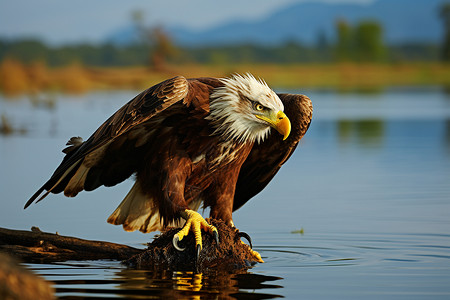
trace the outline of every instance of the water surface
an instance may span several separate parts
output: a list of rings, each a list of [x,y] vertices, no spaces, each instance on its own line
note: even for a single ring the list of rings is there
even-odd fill
[[[76,297],[95,298],[107,297],[126,298],[158,297],[213,298],[217,296],[260,299],[282,297],[290,299],[368,298],[375,299],[449,299],[450,292],[450,96],[437,88],[393,88],[374,94],[339,93],[332,91],[296,91],[309,95],[314,105],[313,123],[299,148],[266,189],[233,215],[236,226],[251,235],[256,249],[266,262],[242,274],[198,274],[177,272],[128,270],[115,261],[68,262],[55,264],[27,264],[30,268],[54,283],[60,298]],[[55,194],[23,211],[23,204],[52,173],[63,157],[61,151],[69,137],[80,135],[86,139],[105,119],[138,92],[121,91],[117,92],[96,92],[81,96],[58,96],[54,107],[34,104],[26,98],[12,100],[0,99],[0,114],[5,114],[16,129],[24,129],[0,138],[0,185],[1,197],[0,226],[15,229],[27,229],[37,225],[41,230],[90,239],[112,241],[138,247],[151,240],[152,235],[124,232],[120,227],[107,224],[106,219],[124,197],[133,183],[129,180],[113,188],[101,188],[93,192],[80,194],[74,199]]]

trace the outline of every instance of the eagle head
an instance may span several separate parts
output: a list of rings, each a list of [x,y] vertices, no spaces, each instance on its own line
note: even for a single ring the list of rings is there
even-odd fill
[[[257,79],[250,74],[242,75],[236,74],[229,78],[225,78],[221,79],[223,86],[214,89],[210,96],[210,114],[207,118],[211,121],[215,129],[214,134],[222,135],[226,139],[242,142],[261,142],[267,137],[271,129],[274,128],[286,139],[290,133],[291,127],[290,121],[285,114],[283,104],[275,92],[261,79]]]

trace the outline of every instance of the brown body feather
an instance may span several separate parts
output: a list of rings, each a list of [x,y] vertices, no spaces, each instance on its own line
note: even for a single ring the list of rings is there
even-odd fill
[[[270,135],[268,139],[259,144],[225,141],[221,135],[216,135],[208,120],[210,94],[214,89],[223,85],[219,79],[211,78],[186,79],[182,77],[175,77],[152,87],[141,93],[121,108],[96,130],[88,140],[82,143],[80,138],[72,139],[65,151],[66,155],[60,165],[48,181],[30,198],[25,207],[29,206],[32,202],[41,200],[50,193],[63,193],[67,196],[74,196],[82,190],[91,191],[102,185],[114,186],[136,173],[136,183],[121,204],[109,218],[108,222],[122,225],[127,230],[155,231],[178,220],[180,212],[188,208],[197,210],[201,202],[211,207],[211,216],[228,222],[232,222],[232,211],[238,208],[264,188],[291,154],[308,128],[311,119],[312,107],[309,99],[301,95],[279,94],[285,106],[285,111],[292,123],[292,134],[284,143],[280,135]]]

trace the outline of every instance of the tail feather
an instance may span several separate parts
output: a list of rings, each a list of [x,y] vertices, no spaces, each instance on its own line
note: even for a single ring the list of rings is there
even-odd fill
[[[162,229],[163,228],[156,202],[150,197],[142,192],[139,182],[137,180],[132,188],[118,207],[110,216],[107,221],[112,224],[117,225],[123,225],[124,230],[131,231],[139,230],[142,232],[146,233]]]
[[[124,199],[112,214],[108,218],[107,222],[116,225],[122,225],[125,231],[133,231],[138,230],[144,233],[147,233],[155,231],[160,231],[164,229],[164,218],[160,215],[156,200],[150,195],[142,193],[141,186],[137,180],[131,189]],[[192,202],[189,206],[191,210],[198,210],[202,200],[200,199]],[[185,223],[183,219],[179,219],[170,223],[168,226],[181,226]]]
[[[28,206],[30,206],[39,196],[39,198],[36,202],[36,203],[42,200],[51,192],[65,179],[68,174],[74,170],[74,168],[79,166],[79,161],[77,161],[68,168],[63,174],[56,182],[57,183],[52,183],[57,179],[53,177],[42,186],[26,203],[24,207],[25,210]],[[45,190],[47,191],[43,194],[41,193]]]
[[[81,163],[80,167],[78,169],[74,175],[72,177],[65,188],[64,189],[64,195],[70,197],[75,197],[78,193],[84,189],[84,184],[88,173],[90,169],[90,168],[86,167],[84,163]]]

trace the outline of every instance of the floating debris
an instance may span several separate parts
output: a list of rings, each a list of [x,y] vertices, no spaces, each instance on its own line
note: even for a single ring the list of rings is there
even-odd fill
[[[12,134],[14,130],[10,122],[6,116],[7,115],[2,114],[1,116],[0,133],[6,135]]]
[[[305,229],[301,228],[298,230],[291,231],[292,234],[298,234],[303,235],[304,234],[304,230]]]
[[[14,128],[11,123],[10,121],[5,114],[2,114],[0,120],[0,134],[7,135],[8,135],[15,133],[24,134],[28,131],[24,128]]]

